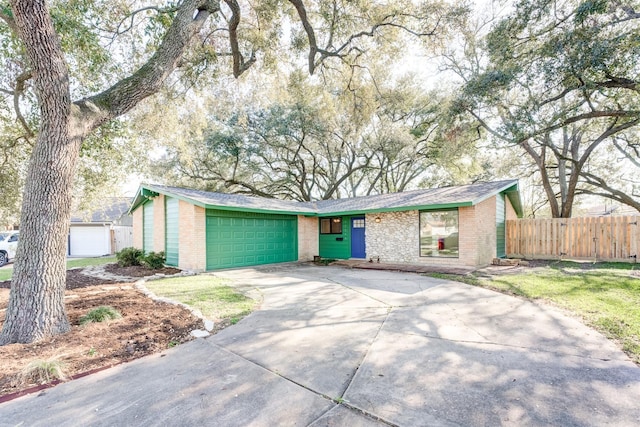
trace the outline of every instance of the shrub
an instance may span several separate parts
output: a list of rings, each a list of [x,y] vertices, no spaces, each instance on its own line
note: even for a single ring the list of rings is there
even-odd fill
[[[116,253],[116,257],[119,266],[124,267],[141,265],[141,260],[144,256],[144,252],[142,250],[132,247],[127,247]]]
[[[161,251],[162,252],[151,252],[145,256],[144,255],[141,259],[142,264],[151,269],[159,269],[164,267],[165,258],[165,254]]]
[[[28,384],[32,383],[43,384],[56,380],[66,380],[66,376],[64,370],[64,364],[55,358],[54,359],[44,360],[34,360],[27,365],[17,377],[18,384]]]
[[[100,306],[90,311],[79,319],[80,324],[84,325],[88,323],[99,322],[120,318],[122,317],[118,311],[112,307],[108,306]]]

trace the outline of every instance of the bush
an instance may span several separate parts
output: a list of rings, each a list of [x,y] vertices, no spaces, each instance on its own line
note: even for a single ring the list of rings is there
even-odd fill
[[[84,325],[88,323],[98,322],[102,322],[108,320],[117,319],[122,317],[120,313],[112,307],[108,306],[100,306],[90,311],[79,319],[80,324]]]
[[[144,253],[142,250],[132,247],[127,247],[116,253],[116,258],[119,266],[124,267],[141,265],[142,259],[144,257]]]
[[[64,370],[64,364],[56,359],[42,360],[38,359],[31,362],[27,365],[17,377],[16,385],[28,384],[32,383],[43,384],[51,382],[55,380],[67,380]]]
[[[142,264],[151,269],[159,269],[164,267],[165,257],[164,252],[151,252],[145,256],[144,255],[141,259]]]

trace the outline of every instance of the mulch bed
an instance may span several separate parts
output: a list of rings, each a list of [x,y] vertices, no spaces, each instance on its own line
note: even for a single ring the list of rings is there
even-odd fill
[[[137,266],[121,267],[114,263],[115,264],[107,264],[105,267],[105,271],[107,272],[124,276],[135,277],[145,277],[158,274],[171,275],[179,273],[181,270],[171,267],[163,267],[165,268],[151,270],[143,266]]]
[[[151,354],[161,352],[173,346],[194,339],[189,333],[195,329],[203,329],[203,322],[184,307],[152,300],[136,289],[132,283],[101,279],[83,274],[83,269],[75,269],[67,271],[67,286],[65,294],[65,304],[72,331],[62,335],[29,344],[8,344],[0,347],[0,402],[14,398],[28,391],[38,390],[43,387],[43,382],[24,377],[25,370],[31,361],[56,360],[61,364],[68,379],[78,377],[86,373],[112,366]],[[98,306],[112,306],[121,313],[122,318],[106,322],[80,325],[79,318]],[[109,271],[117,275],[138,277],[154,275],[159,270],[148,270],[143,267],[123,269],[114,264],[109,266]],[[0,282],[0,329],[3,322],[9,296],[10,281]],[[167,274],[172,274],[181,270],[171,268],[160,270]],[[224,325],[216,325],[218,330]]]
[[[89,286],[103,285],[120,283],[117,281],[99,278],[83,274],[83,269],[74,269],[70,270],[67,270],[66,287],[69,290],[81,288]],[[10,289],[11,285],[11,280],[10,280],[0,282],[0,288]]]

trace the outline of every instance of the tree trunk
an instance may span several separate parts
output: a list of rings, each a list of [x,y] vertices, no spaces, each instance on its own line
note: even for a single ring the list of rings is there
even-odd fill
[[[20,243],[17,250],[10,299],[0,340],[0,345],[15,342],[28,343],[45,337],[67,332],[70,328],[64,305],[64,296],[66,281],[66,260],[67,238],[69,229],[72,183],[80,145],[80,138],[70,138],[64,127],[64,122],[55,127],[43,126],[39,135],[37,144],[32,156],[27,182],[25,187],[21,218]]]
[[[70,329],[63,302],[66,280],[66,252],[71,204],[71,191],[81,140],[72,130],[72,106],[70,97],[68,71],[60,45],[44,1],[14,1],[12,5],[19,33],[28,53],[41,111],[41,124],[29,167],[23,199],[20,236],[12,280],[10,298],[0,339],[0,345],[15,342],[27,343],[48,336],[66,332]]]
[[[70,329],[64,306],[64,294],[66,282],[66,254],[75,168],[83,138],[100,125],[130,110],[143,99],[157,92],[168,75],[174,70],[185,51],[211,14],[219,11],[219,2],[212,0],[185,0],[181,5],[161,44],[154,55],[137,72],[98,95],[72,103],[69,86],[69,71],[45,0],[12,0],[11,5],[18,35],[27,53],[40,109],[40,121],[39,132],[30,163],[23,198],[20,238],[17,250],[9,302],[0,339],[0,345],[19,342],[26,343],[65,332]]]

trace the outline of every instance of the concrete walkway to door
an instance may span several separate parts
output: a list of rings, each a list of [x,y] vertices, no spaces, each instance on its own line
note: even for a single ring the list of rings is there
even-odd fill
[[[596,332],[554,310],[483,289],[412,274],[378,271],[357,271],[340,268],[291,265],[217,272],[241,286],[262,294],[263,306],[238,324],[212,336],[50,389],[41,395],[31,395],[0,405],[0,425],[163,425],[270,426],[277,425],[347,426],[435,426],[558,425],[567,426],[606,425],[627,426],[640,424],[640,369],[610,342]]]

